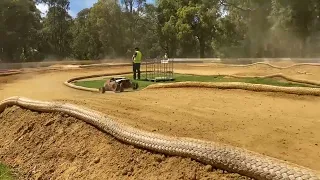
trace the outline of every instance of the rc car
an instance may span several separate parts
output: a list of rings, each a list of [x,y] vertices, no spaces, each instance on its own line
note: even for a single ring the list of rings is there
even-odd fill
[[[126,89],[133,88],[131,89],[135,90],[139,88],[138,83],[131,81],[131,80],[124,77],[112,77],[105,82],[103,87],[99,88],[99,90],[101,93],[105,93],[107,91],[119,92],[123,92]]]

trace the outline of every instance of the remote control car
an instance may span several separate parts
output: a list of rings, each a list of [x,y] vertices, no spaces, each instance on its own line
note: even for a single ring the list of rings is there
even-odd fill
[[[105,93],[107,91],[122,92],[126,89],[133,88],[131,89],[135,90],[139,88],[138,83],[131,81],[131,80],[124,77],[113,77],[109,79],[108,79],[105,83],[103,87],[99,88],[99,90],[101,93]]]

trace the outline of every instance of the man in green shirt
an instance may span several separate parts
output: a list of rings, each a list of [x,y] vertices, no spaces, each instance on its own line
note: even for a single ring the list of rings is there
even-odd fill
[[[138,78],[140,81],[140,70],[142,57],[142,53],[140,52],[139,48],[135,48],[135,53],[132,58],[133,62],[133,77],[136,81],[136,73],[138,73]]]

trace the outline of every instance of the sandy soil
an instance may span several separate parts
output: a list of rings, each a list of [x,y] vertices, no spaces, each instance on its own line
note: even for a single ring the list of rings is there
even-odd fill
[[[71,89],[63,85],[62,82],[72,77],[85,75],[115,72],[123,72],[130,71],[130,67],[111,67],[113,68],[64,71],[38,74],[18,75],[7,77],[0,77],[0,99],[18,95],[41,100],[65,101],[86,106],[108,114],[115,119],[146,130],[169,135],[190,137],[226,143],[251,150],[277,158],[290,161],[320,171],[320,97],[290,95],[282,93],[262,93],[239,90],[198,89],[194,88],[184,89],[174,89],[148,90],[116,94],[99,94]],[[212,64],[202,67],[185,64],[180,64],[175,67],[177,72],[204,74],[226,73],[248,75],[260,75],[278,73],[305,79],[320,80],[320,67],[301,66],[283,70],[279,70],[262,65],[247,67],[225,67]],[[170,164],[166,167],[158,166],[159,171],[169,171],[181,168],[204,168],[204,165],[194,164],[188,165],[189,160],[181,159],[187,163],[184,165]],[[80,170],[74,164],[66,167],[66,171],[79,171],[81,177],[88,178],[94,177],[90,170]],[[6,162],[15,165],[19,163],[15,153],[9,159],[1,158]],[[19,135],[11,134],[1,138],[11,141]],[[98,132],[85,126],[79,133],[85,130],[91,132],[96,136]],[[0,141],[0,149],[12,148],[8,144]],[[107,147],[98,146],[97,152],[109,152]],[[140,168],[140,174],[148,175],[153,172]],[[79,138],[76,144],[85,145],[87,141]],[[100,138],[90,140],[91,143],[101,143]],[[311,75],[300,74],[296,71],[309,71]],[[63,164],[69,161],[60,157],[59,164]],[[95,166],[92,171],[98,171],[103,166]],[[70,147],[66,145],[64,152],[69,153]],[[48,120],[48,115],[39,115],[43,119]],[[16,114],[30,115],[19,110]],[[16,132],[13,127],[7,134]],[[111,173],[102,176],[112,178]],[[108,157],[118,156],[116,152],[110,156],[103,156]],[[97,137],[111,138],[101,134]],[[124,150],[123,153],[131,153],[130,150]],[[177,179],[172,176],[166,176],[170,179]],[[35,153],[41,159],[43,155]],[[144,154],[150,159],[153,156]],[[128,164],[121,161],[122,166]],[[161,173],[158,177],[165,178]],[[113,166],[106,164],[105,168]],[[24,170],[30,170],[28,165]],[[33,118],[35,123],[38,118]],[[120,171],[114,168],[114,172]],[[23,121],[18,118],[18,122]],[[57,139],[65,136],[61,135]],[[122,157],[120,152],[118,157]],[[135,151],[132,147],[131,151]]]
[[[175,157],[168,157],[159,154],[155,154],[120,143],[111,137],[99,131],[95,128],[83,122],[59,113],[51,114],[34,112],[13,107],[6,110],[0,116],[0,129],[1,133],[0,140],[2,142],[0,146],[0,160],[5,162],[16,169],[19,173],[20,179],[127,179],[161,179],[250,179],[248,178],[214,169],[210,166],[205,166],[190,159]]]
[[[199,74],[204,75],[214,75],[219,74],[251,76],[261,76],[279,73],[289,76],[294,78],[303,79],[315,80],[320,81],[320,66],[296,66],[291,68],[285,69],[280,69],[272,68],[267,65],[260,65],[262,64],[246,67],[234,67],[213,63],[209,63],[207,64],[180,64],[177,66],[176,72],[181,73]],[[291,65],[291,63],[271,63],[278,66],[285,67]]]

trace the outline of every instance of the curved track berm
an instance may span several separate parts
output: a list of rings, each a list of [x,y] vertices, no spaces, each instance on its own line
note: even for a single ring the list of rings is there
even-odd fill
[[[149,89],[170,88],[207,88],[228,89],[238,89],[254,91],[261,92],[281,92],[290,94],[303,95],[307,95],[320,96],[320,88],[316,88],[294,87],[284,87],[267,85],[259,84],[254,84],[238,82],[219,83],[205,82],[178,82],[176,83],[168,83],[154,84],[147,87],[144,89]]]
[[[117,139],[124,142],[141,148],[166,154],[192,158],[204,163],[212,165],[217,168],[240,174],[257,179],[294,180],[292,179],[311,180],[320,180],[320,176],[319,172],[294,164],[255,153],[247,150],[213,142],[203,141],[189,138],[177,137],[171,137],[144,131],[122,124],[111,119],[105,114],[82,107],[66,103],[54,102],[49,102],[33,100],[22,97],[11,97],[0,102],[0,112],[3,112],[6,107],[17,105],[21,107],[36,111],[45,112],[61,112],[82,120],[113,136]]]
[[[20,72],[8,72],[4,73],[0,73],[0,77],[13,75],[20,74]]]
[[[281,92],[290,94],[305,95],[309,95],[320,96],[320,88],[295,87],[284,87],[267,85],[238,82],[223,82],[219,83],[213,82],[178,82],[176,83],[164,83],[154,84],[147,87],[145,89],[169,88],[184,88],[191,87],[206,88],[229,89],[240,89],[261,92],[261,91],[268,92]],[[244,78],[248,77],[253,78],[274,78],[276,77],[285,79],[289,81],[317,86],[320,86],[320,82],[301,79],[297,79],[293,78],[280,74],[271,74],[273,75],[259,76],[249,76],[227,75],[222,76],[227,76],[235,78]],[[93,92],[99,92],[99,89],[93,88],[88,88],[79,86],[72,84],[73,81],[90,78],[97,77],[116,75],[126,74],[128,73],[124,73],[114,74],[111,73],[107,74],[103,74],[87,76],[78,77],[67,80],[64,84],[69,87],[80,90],[88,91]]]
[[[318,63],[299,63],[293,64],[289,66],[279,66],[273,65],[269,63],[265,62],[259,62],[255,63],[242,65],[235,65],[229,64],[231,65],[226,64],[224,65],[231,67],[247,67],[257,65],[265,65],[269,66],[273,68],[280,69],[286,69],[298,66],[320,66],[320,64]]]
[[[236,78],[280,78],[284,79],[288,81],[299,83],[307,84],[316,86],[320,86],[320,82],[316,81],[309,80],[305,79],[300,79],[294,78],[284,75],[280,73],[276,74],[272,74],[263,76],[248,76],[232,75],[223,75],[221,76],[226,76]]]

